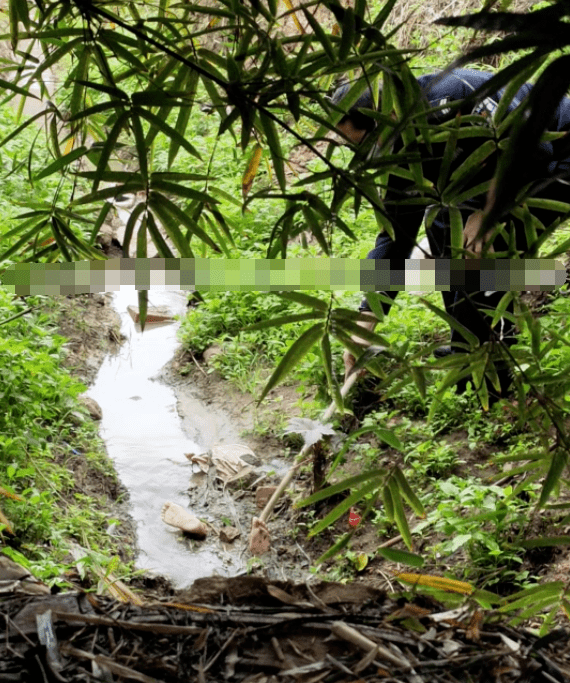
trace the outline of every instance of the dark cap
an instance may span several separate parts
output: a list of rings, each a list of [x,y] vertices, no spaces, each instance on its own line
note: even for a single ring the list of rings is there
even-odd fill
[[[374,105],[370,89],[368,87],[362,94],[356,102],[352,105],[351,109],[366,108],[373,109]],[[331,101],[334,105],[338,104],[341,100],[348,92],[352,86],[350,83],[345,83],[338,88],[331,97]]]
[[[364,113],[359,111],[360,108],[374,109],[374,104],[370,90],[368,87],[350,108],[348,112],[342,118],[338,125],[342,124],[348,119],[356,129],[368,131],[373,131],[376,125],[374,119]],[[345,83],[336,90],[330,100],[333,105],[338,104],[342,98],[346,95],[352,86],[350,83]]]

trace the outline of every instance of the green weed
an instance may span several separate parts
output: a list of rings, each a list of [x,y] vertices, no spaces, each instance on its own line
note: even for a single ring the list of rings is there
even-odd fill
[[[3,456],[0,468],[0,483],[4,489],[20,496],[22,500],[2,499],[1,509],[12,524],[14,537],[3,531],[4,552],[18,561],[24,556],[30,569],[47,583],[60,582],[69,565],[69,542],[74,539],[86,547],[113,554],[118,548],[118,541],[106,534],[109,504],[78,491],[74,474],[66,465],[71,442],[76,451],[81,452],[89,467],[107,474],[110,468],[102,447],[97,451],[93,445],[98,443],[97,429],[90,420],[78,422],[74,415],[77,410],[77,396],[86,389],[83,384],[70,376],[62,367],[65,340],[52,332],[57,306],[49,306],[49,312],[27,314],[1,327],[0,350],[0,369],[3,379],[0,395],[0,447]],[[0,321],[11,317],[20,309],[9,294],[0,289]],[[26,302],[26,307],[41,306],[44,299],[29,297]]]

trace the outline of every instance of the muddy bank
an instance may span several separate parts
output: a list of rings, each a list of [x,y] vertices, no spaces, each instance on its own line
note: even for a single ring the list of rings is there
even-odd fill
[[[109,294],[90,294],[65,297],[58,297],[57,303],[59,310],[57,323],[58,333],[67,338],[65,366],[71,374],[87,385],[92,384],[105,357],[109,354],[116,353],[123,341],[120,330],[120,318],[110,303],[111,299]]]

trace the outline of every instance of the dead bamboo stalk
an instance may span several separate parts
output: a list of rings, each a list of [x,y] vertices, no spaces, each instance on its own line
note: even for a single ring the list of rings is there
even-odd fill
[[[366,652],[376,651],[376,655],[397,666],[411,670],[411,664],[407,661],[403,655],[396,655],[380,644],[376,643],[365,636],[352,627],[342,622],[333,622],[331,626],[331,631],[338,637],[352,644]]]
[[[305,444],[302,448],[297,457],[297,462],[290,468],[269,500],[258,518],[262,523],[266,524],[277,502],[295,475],[298,470],[304,463],[303,457],[307,454],[311,447]],[[359,372],[353,372],[345,381],[340,392],[343,399],[347,395],[359,376]],[[335,413],[336,405],[333,400],[324,413],[321,420],[324,424]]]

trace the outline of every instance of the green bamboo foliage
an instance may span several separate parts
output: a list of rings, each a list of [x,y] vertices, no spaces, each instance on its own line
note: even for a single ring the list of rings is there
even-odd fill
[[[156,15],[129,2],[84,4],[51,2],[34,5],[15,0],[9,3],[10,39],[15,48],[21,39],[31,39],[42,59],[26,52],[13,79],[0,81],[7,98],[19,95],[31,96],[27,85],[36,80],[47,94],[52,70],[68,72],[66,124],[80,140],[68,154],[61,154],[61,137],[54,127],[49,138],[54,159],[36,176],[37,180],[60,174],[74,176],[82,159],[94,158],[93,194],[73,199],[80,204],[92,202],[97,211],[108,197],[95,194],[101,182],[109,182],[110,163],[118,146],[131,145],[136,151],[141,192],[151,192],[153,143],[159,134],[169,141],[168,163],[172,166],[181,149],[200,159],[199,151],[190,143],[187,129],[199,85],[205,88],[220,122],[220,131],[233,130],[244,149],[255,142],[268,150],[277,188],[248,194],[247,202],[282,193],[295,197],[296,210],[328,254],[324,225],[350,233],[350,227],[337,220],[330,224],[330,208],[315,200],[314,194],[288,186],[282,147],[282,135],[292,135],[317,154],[312,140],[305,139],[289,125],[278,107],[287,106],[297,121],[305,117],[319,123],[313,141],[324,136],[367,86],[384,88],[380,111],[371,114],[383,124],[378,141],[384,152],[373,165],[366,162],[367,149],[361,150],[347,172],[329,167],[335,190],[334,211],[351,197],[357,211],[364,201],[375,208],[379,226],[391,231],[377,187],[392,173],[407,174],[421,190],[415,203],[424,207],[441,204],[451,208],[453,241],[459,255],[461,222],[455,207],[488,188],[468,186],[481,164],[496,152],[498,139],[504,149],[497,174],[496,201],[488,220],[492,222],[520,193],[515,174],[507,173],[543,135],[547,121],[570,80],[567,59],[555,59],[541,76],[524,111],[506,116],[506,107],[518,87],[543,65],[548,53],[569,43],[563,3],[523,19],[503,13],[443,20],[447,23],[493,31],[509,23],[511,36],[479,48],[468,59],[509,51],[531,50],[485,86],[487,92],[506,87],[496,118],[491,123],[467,116],[441,125],[429,124],[403,50],[391,46],[383,30],[395,2],[386,3],[375,16],[365,0],[358,2],[354,9],[337,1],[326,3],[330,23],[317,20],[311,3],[294,5],[285,15],[297,19],[297,31],[285,36],[278,30],[284,19],[277,3],[219,1],[211,6],[163,1]],[[166,187],[152,187],[157,204],[167,197],[188,215],[188,198],[198,202],[191,213],[200,215],[183,237],[205,241],[211,250],[204,210],[216,204],[216,184],[195,180],[178,178]],[[418,144],[447,143],[436,187],[424,180],[422,163],[415,150]],[[324,100],[325,91],[319,86],[346,72],[363,76],[334,109]],[[464,137],[482,137],[478,150],[450,175],[453,152]],[[269,247],[268,254],[285,256],[291,217],[286,206],[280,226],[277,248]],[[103,131],[104,138],[95,148],[82,143],[87,129]],[[72,257],[64,237],[56,242],[63,258]],[[405,144],[399,154],[390,155],[391,144],[399,136]],[[224,42],[224,52],[211,49],[212,39]],[[311,100],[321,105],[321,114],[316,113]],[[118,186],[116,195],[132,189]],[[529,223],[530,234],[541,227]],[[315,179],[307,178],[300,183],[307,186]],[[50,116],[54,126],[58,115]]]
[[[235,226],[224,213],[221,200],[229,200],[210,172],[174,172],[182,152],[198,163],[202,157],[189,128],[199,92],[205,92],[222,136],[228,132],[249,158],[260,145],[271,165],[271,184],[259,189],[252,187],[241,205],[245,211],[255,202],[279,202],[282,209],[267,246],[268,258],[286,258],[288,241],[305,226],[328,255],[335,229],[354,237],[351,227],[337,215],[344,204],[373,207],[378,226],[393,234],[381,191],[392,175],[414,181],[416,196],[398,201],[421,212],[430,207],[428,222],[442,206],[450,210],[453,247],[457,256],[463,256],[461,206],[468,200],[493,190],[482,228],[493,237],[510,229],[501,223],[504,213],[517,204],[531,244],[527,253],[511,243],[511,252],[521,258],[534,254],[570,213],[570,204],[530,198],[523,174],[509,172],[523,166],[541,141],[555,140],[545,130],[559,100],[570,84],[568,3],[560,1],[524,15],[502,11],[440,20],[449,26],[460,26],[502,36],[455,61],[459,66],[491,55],[513,53],[516,59],[471,96],[472,102],[504,88],[494,119],[459,114],[459,104],[449,105],[457,115],[440,124],[426,111],[409,65],[410,52],[394,46],[387,25],[396,0],[387,0],[378,11],[366,0],[350,4],[335,0],[323,3],[327,22],[314,18],[314,2],[289,2],[289,9],[275,0],[218,0],[208,3],[160,0],[156,8],[126,0],[79,2],[9,0],[9,28],[3,37],[16,51],[28,40],[27,50],[18,52],[0,82],[3,101],[37,97],[30,85],[39,84],[43,110],[22,122],[0,142],[0,149],[45,117],[50,160],[35,171],[33,145],[27,159],[31,182],[40,183],[51,177],[88,181],[89,189],[57,194],[50,203],[25,207],[0,244],[0,261],[69,261],[101,257],[93,245],[113,200],[126,193],[138,193],[140,198],[127,223],[124,247],[145,258],[152,243],[161,256],[235,255]],[[334,300],[297,293],[281,293],[305,310],[265,323],[279,325],[306,320],[307,326],[273,371],[261,398],[278,385],[313,348],[319,348],[331,396],[342,406],[330,348],[335,339],[359,354],[356,368],[367,367],[379,376],[387,397],[413,382],[423,400],[426,396],[426,374],[421,355],[391,348],[385,335],[362,330],[358,313],[339,308]],[[512,366],[519,398],[519,420],[544,434],[557,433],[554,445],[548,438],[536,456],[521,458],[514,469],[529,480],[544,481],[538,505],[545,506],[560,485],[570,446],[564,432],[563,382],[540,366],[550,349],[542,340],[540,325],[517,303],[518,326],[527,325],[533,342],[528,350],[500,358]],[[381,469],[314,495],[349,491],[348,498],[321,523],[320,530],[339,519],[355,501],[367,508],[380,499],[409,547],[412,540],[406,517],[407,507],[421,515],[421,509],[398,469]],[[369,112],[379,125],[379,135],[358,149],[347,169],[337,168],[317,144],[329,132],[368,86],[383,94],[376,110]],[[487,381],[497,387],[496,357],[463,329],[467,352],[442,360],[438,367],[447,370],[438,392],[471,375],[483,407],[488,406]],[[284,151],[286,135],[322,160],[325,169],[297,181],[287,176]],[[428,181],[419,149],[435,149],[442,161],[436,182]],[[513,113],[506,111],[520,85],[539,74],[531,97]],[[336,79],[347,74],[355,84],[335,107],[326,98]],[[477,150],[456,169],[452,162],[463,140],[478,139]],[[482,163],[491,163],[500,154],[495,179],[472,186]],[[167,140],[166,171],[158,174],[154,164],[157,140]],[[133,150],[137,168],[118,170],[114,162],[123,149]],[[530,215],[533,208],[551,209],[560,215],[549,225],[541,225]],[[333,195],[331,206],[319,197],[312,184],[330,179]],[[54,105],[50,99],[52,73],[64,74]],[[388,429],[376,435],[397,452],[402,449]],[[369,304],[381,320],[382,295],[369,294]],[[354,333],[372,345],[365,353],[350,344]],[[514,295],[506,294],[495,313],[495,322],[504,314]],[[458,330],[457,323],[426,300],[425,305]],[[296,122],[309,123],[313,132],[305,137]],[[395,360],[397,368],[385,369],[378,358]],[[349,543],[350,531],[331,552]],[[147,300],[141,293],[140,308],[143,319]],[[287,20],[293,21],[294,31],[281,30]],[[570,248],[569,238],[552,255]],[[562,140],[566,157],[570,146]]]

